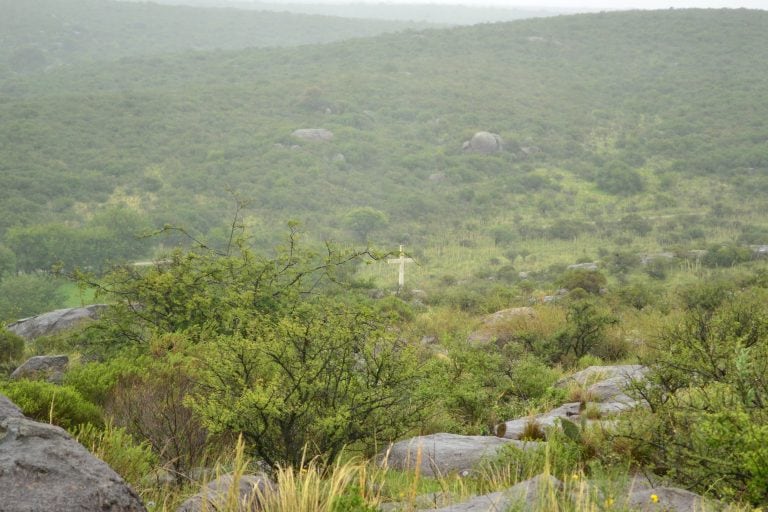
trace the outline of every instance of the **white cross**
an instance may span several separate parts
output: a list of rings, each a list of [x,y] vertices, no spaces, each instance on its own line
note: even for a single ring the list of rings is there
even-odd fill
[[[405,264],[413,262],[414,260],[405,256],[403,246],[401,243],[399,253],[399,257],[396,259],[389,259],[387,260],[389,264],[399,264],[399,268],[398,289],[401,290],[403,289],[405,282]]]

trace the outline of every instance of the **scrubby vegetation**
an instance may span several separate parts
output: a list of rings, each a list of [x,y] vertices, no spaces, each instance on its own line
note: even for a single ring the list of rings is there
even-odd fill
[[[421,494],[440,491],[458,498],[501,489],[537,474],[554,475],[579,497],[575,502],[550,489],[537,506],[542,510],[624,510],[620,492],[638,471],[739,507],[768,506],[768,386],[767,221],[763,209],[767,165],[765,12],[677,10],[583,15],[397,34],[297,48],[201,51],[206,48],[168,47],[164,55],[126,46],[91,63],[88,48],[76,46],[62,66],[0,70],[0,319],[8,322],[61,306],[96,301],[111,305],[99,320],[78,329],[26,342],[0,330],[0,368],[6,376],[29,354],[68,353],[72,362],[61,383],[2,379],[0,390],[33,417],[63,426],[123,475],[155,509],[171,510],[218,472],[268,470],[277,480],[281,494],[265,497],[270,510],[369,511],[390,500],[414,505]],[[522,438],[547,441],[539,450],[504,449],[468,475],[428,476],[376,466],[370,459],[396,439],[439,432],[501,436],[505,420],[528,418]],[[613,416],[597,407],[586,383],[557,384],[558,380],[591,365],[642,363],[649,373],[627,393],[649,405]],[[534,417],[566,402],[578,402],[582,420],[543,427]],[[478,130],[499,133],[502,148],[489,154],[461,148]],[[410,258],[404,289],[395,288],[397,269],[386,262],[403,242]],[[328,141],[292,137],[294,129],[323,127],[334,133]],[[23,45],[19,33],[10,30],[1,56]]]

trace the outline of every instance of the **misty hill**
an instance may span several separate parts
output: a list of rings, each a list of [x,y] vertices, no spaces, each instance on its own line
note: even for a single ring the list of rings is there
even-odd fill
[[[34,79],[18,78],[2,82],[0,168],[3,229],[49,222],[83,223],[102,205],[124,204],[146,213],[151,224],[179,223],[216,237],[232,209],[231,191],[250,201],[247,219],[259,236],[268,238],[290,218],[300,219],[319,237],[349,239],[355,236],[390,243],[406,240],[423,244],[454,231],[488,235],[501,244],[522,240],[571,240],[590,235],[607,247],[626,244],[634,233],[644,233],[638,244],[657,250],[679,245],[698,248],[712,242],[738,239],[760,244],[768,231],[763,207],[768,185],[768,47],[765,43],[768,12],[741,10],[678,10],[578,15],[454,29],[411,32],[319,46],[285,49],[203,52],[59,70]],[[480,130],[500,134],[504,149],[491,155],[462,150],[462,144]],[[296,129],[323,128],[334,133],[331,141],[307,141],[291,135]],[[356,222],[362,208],[374,209],[373,231],[365,233]]]
[[[215,8],[197,8],[104,0],[0,0],[0,74],[34,72],[73,62],[111,60],[124,57],[173,53],[188,50],[239,49],[248,47],[287,46],[321,43],[425,26],[421,24],[367,20],[350,20],[321,16]]]
[[[312,14],[350,18],[412,21],[451,25],[469,25],[481,23],[509,21],[528,18],[554,16],[561,14],[575,14],[576,11],[552,8],[529,8],[475,7],[463,5],[419,4],[391,3],[357,3],[353,2],[323,3],[315,3],[209,0],[160,0],[156,3],[171,5],[186,5],[200,7],[224,6],[245,9]],[[586,12],[583,8],[580,12]]]

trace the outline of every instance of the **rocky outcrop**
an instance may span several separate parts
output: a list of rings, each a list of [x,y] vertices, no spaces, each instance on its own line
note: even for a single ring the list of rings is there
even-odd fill
[[[559,492],[563,487],[562,482],[551,476],[540,475],[519,483],[506,490],[475,497],[463,503],[458,504],[438,509],[438,512],[497,512],[505,510],[535,510],[539,507],[545,496],[552,492]]]
[[[0,394],[0,508],[5,512],[23,512],[48,510],[60,512],[81,512],[91,510],[115,512],[135,512],[146,511],[139,498],[119,475],[112,470],[107,464],[93,456],[64,430],[59,427],[34,421],[23,416],[17,407],[5,397]]]
[[[572,383],[586,387],[586,395],[592,400],[598,402],[611,402],[633,403],[636,401],[626,394],[626,390],[632,381],[642,379],[647,371],[646,367],[642,365],[615,365],[613,366],[590,366],[585,369],[557,382],[556,387],[566,387]]]
[[[714,503],[709,502],[699,495],[683,489],[667,487],[655,487],[657,488],[639,489],[630,493],[627,501],[628,509],[646,512],[656,511],[677,512],[708,512],[722,509]]]
[[[503,149],[503,143],[501,138],[498,134],[482,131],[473,134],[475,135],[469,140],[464,142],[462,148],[465,152],[469,152],[485,154],[491,154],[499,152]]]
[[[634,380],[641,379],[648,369],[641,365],[617,365],[615,366],[591,366],[569,377],[556,382],[556,386],[563,387],[574,385],[583,387],[581,394],[584,398],[583,402],[572,402],[564,404],[548,412],[507,421],[497,426],[497,431],[499,435],[509,439],[521,439],[530,424],[535,424],[542,433],[546,433],[547,429],[558,425],[560,420],[579,421],[584,411],[586,402],[593,402],[592,408],[602,418],[609,415],[619,413],[638,406],[641,402],[625,393],[625,389]]]
[[[254,475],[250,474],[243,475],[237,480],[233,474],[226,474],[208,483],[206,487],[199,493],[189,498],[178,508],[177,512],[227,511],[250,512],[257,511],[262,509],[260,497],[275,489],[275,485],[270,478],[263,474]],[[229,499],[233,485],[237,485],[235,500],[239,506],[234,510],[230,505],[233,500]]]
[[[33,356],[20,366],[11,374],[10,378],[15,380],[22,379],[27,379],[38,380],[45,379],[50,382],[61,383],[69,362],[68,355],[51,355],[49,356]]]
[[[568,265],[567,269],[571,270],[575,270],[598,271],[598,264],[595,262],[586,262],[584,263],[580,263]]]
[[[467,340],[471,344],[479,345],[489,343],[507,334],[500,331],[504,326],[504,324],[516,318],[535,318],[535,310],[530,307],[517,307],[515,308],[510,308],[498,311],[484,317],[478,329],[471,333]]]
[[[389,449],[378,456],[379,463],[394,469],[414,469],[418,466],[422,475],[433,476],[445,475],[454,472],[462,473],[470,471],[482,459],[492,457],[503,447],[511,443],[523,448],[535,443],[527,443],[490,436],[467,436],[444,433],[440,433],[424,436],[420,436],[395,443]]]
[[[19,320],[7,326],[7,330],[14,333],[28,341],[30,341],[42,336],[52,335],[70,329],[99,318],[99,315],[109,306],[102,304],[96,304],[78,308],[72,308],[62,309]]]
[[[305,129],[298,129],[291,133],[292,137],[306,141],[327,142],[333,140],[334,134],[329,130],[321,128],[309,128]]]

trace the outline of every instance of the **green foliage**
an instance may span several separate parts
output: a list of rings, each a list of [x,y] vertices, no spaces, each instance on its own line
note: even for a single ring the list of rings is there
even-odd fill
[[[347,213],[344,218],[345,225],[354,233],[359,241],[366,242],[371,234],[385,227],[388,222],[388,215],[382,211],[369,207],[360,207],[352,210]]]
[[[553,428],[547,431],[547,443],[541,443],[541,447],[532,447],[520,448],[512,444],[504,447],[499,451],[496,458],[488,463],[489,468],[508,468],[518,482],[546,471],[561,479],[568,479],[575,473],[579,473],[583,470],[586,459],[586,454],[581,443],[572,439],[559,428]]]
[[[94,455],[105,462],[135,489],[139,487],[143,479],[147,477],[156,462],[156,458],[147,442],[138,442],[122,428],[117,428],[108,422],[102,429],[90,424],[80,424],[72,430],[73,436]]]
[[[347,443],[369,454],[378,443],[389,441],[418,423],[425,404],[417,393],[420,377],[418,355],[389,328],[382,317],[355,301],[352,294],[343,300],[320,299],[316,293],[335,281],[339,267],[368,253],[340,254],[330,247],[322,257],[299,248],[296,231],[292,229],[287,246],[272,259],[261,257],[248,248],[242,238],[236,237],[229,254],[219,254],[203,248],[186,253],[176,252],[168,263],[140,271],[121,268],[105,278],[103,289],[121,301],[112,308],[117,342],[129,340],[160,358],[152,371],[119,385],[118,418],[137,418],[134,423],[159,453],[174,453],[162,442],[181,443],[184,438],[154,419],[167,416],[163,411],[141,416],[145,403],[163,402],[179,414],[189,405],[212,433],[241,433],[255,452],[269,464],[287,463],[298,464],[306,457],[322,456],[331,461]],[[179,363],[169,363],[187,353]]]
[[[423,23],[349,19],[250,10],[221,9],[133,3],[113,5],[91,0],[37,0],[33,2],[16,2],[5,5],[9,15],[0,22],[0,30],[8,37],[0,55],[0,71],[3,63],[16,73],[35,73],[54,66],[93,60],[115,60],[126,57],[151,56],[193,49],[210,50],[271,46],[289,46],[325,42],[423,26]],[[33,32],[37,37],[29,38]]]
[[[230,336],[220,335],[208,340],[199,348],[200,356],[202,387],[192,400],[193,407],[204,419],[206,426],[214,432],[230,431],[242,433],[258,455],[269,464],[284,463],[299,464],[308,457],[320,455],[331,461],[348,443],[369,454],[383,443],[395,438],[420,423],[427,405],[416,393],[421,373],[414,349],[401,341],[365,309],[319,303],[298,305],[291,313],[272,320],[254,318],[246,325],[242,334]]]
[[[653,415],[628,428],[626,436],[638,443],[640,457],[659,471],[690,483],[700,491],[706,490],[726,499],[746,499],[757,505],[766,503],[766,453],[764,449],[768,422],[768,366],[768,311],[765,304],[768,295],[764,289],[738,290],[722,283],[710,282],[685,289],[680,295],[687,307],[685,317],[677,324],[665,329],[650,360],[649,384],[638,386],[636,392],[648,401]]]
[[[98,361],[83,363],[71,366],[64,376],[64,384],[76,390],[87,400],[95,404],[104,405],[111,391],[121,378],[125,378],[132,375],[146,372],[149,362],[146,357],[142,357],[135,354],[124,354],[104,361]]]
[[[60,291],[58,282],[48,275],[34,274],[20,274],[4,278],[0,283],[0,320],[16,320],[38,314],[55,309],[63,301],[63,296]]]
[[[140,236],[148,230],[147,219],[142,215],[125,208],[112,208],[101,212],[88,222],[76,228],[56,223],[11,228],[6,234],[6,242],[16,255],[18,268],[24,272],[47,271],[54,267],[66,270],[77,268],[85,268],[95,271],[102,271],[114,264],[133,260],[144,255],[147,251],[148,241]]]
[[[52,423],[70,430],[78,425],[89,423],[99,426],[103,423],[100,408],[83,398],[81,394],[69,386],[62,386],[42,381],[21,380],[9,382],[0,383],[0,391],[18,406],[28,416],[39,421]]]
[[[645,183],[641,175],[636,171],[627,166],[622,163],[613,163],[613,164],[598,171],[596,178],[596,183],[600,189],[611,194],[626,196],[637,194],[643,191],[645,187]]]
[[[0,326],[0,364],[6,365],[5,364],[17,361],[23,357],[26,343],[24,339]]]
[[[502,245],[548,239],[555,243],[593,236],[623,244],[629,235],[644,238],[637,247],[668,244],[737,237],[742,225],[761,226],[760,200],[768,185],[760,123],[767,115],[759,91],[745,91],[742,84],[765,82],[764,12],[681,10],[675,11],[595,14],[431,31],[423,38],[403,33],[321,47],[182,53],[184,47],[209,48],[212,33],[219,37],[217,48],[249,48],[263,38],[292,43],[271,17],[268,29],[242,31],[246,17],[264,21],[264,16],[127,4],[123,18],[137,20],[75,40],[62,26],[68,18],[79,27],[114,23],[103,5],[47,1],[30,6],[19,1],[0,57],[28,46],[42,51],[45,74],[0,76],[5,99],[0,106],[3,172],[0,176],[0,233],[16,254],[19,268],[40,269],[58,261],[101,270],[110,263],[131,260],[122,243],[130,239],[98,219],[105,204],[123,204],[153,227],[169,223],[192,227],[214,247],[220,247],[232,186],[252,203],[247,217],[263,247],[273,244],[276,227],[292,217],[302,219],[320,238],[351,238],[345,215],[363,205],[386,215],[389,221],[368,235],[387,243],[444,245],[446,234],[477,246],[478,240],[463,231],[468,221]],[[477,129],[495,129],[508,141],[503,152],[491,156],[461,152],[461,143]],[[298,127],[322,126],[335,132],[332,142],[297,147],[290,134]],[[723,229],[714,229],[710,219],[684,215],[704,209],[716,213]],[[327,19],[320,34],[341,37],[336,20]],[[177,21],[158,34],[149,29],[172,15]],[[302,32],[302,41],[324,39],[314,32]],[[95,54],[112,62],[81,63]],[[741,243],[760,238],[750,227]],[[705,190],[718,190],[717,199],[703,200]],[[46,28],[28,30],[34,18]],[[187,31],[195,37],[169,37]],[[691,82],[711,85],[693,90]],[[566,49],[550,42],[569,41]],[[628,202],[613,195],[632,194]]]
[[[11,249],[0,243],[0,282],[6,277],[13,275],[15,273],[17,264],[16,256]]]
[[[379,507],[369,505],[360,492],[359,488],[355,486],[350,486],[345,493],[340,495],[334,499],[331,508],[331,512],[377,512]]]
[[[733,265],[751,260],[753,256],[752,250],[748,247],[743,247],[732,244],[724,244],[710,247],[702,258],[702,263],[709,267],[729,267]]]
[[[188,476],[192,468],[206,466],[209,455],[215,457],[220,447],[220,438],[211,436],[202,424],[202,420],[189,407],[188,400],[199,388],[194,371],[190,368],[191,364],[183,354],[186,348],[184,335],[168,334],[153,340],[154,357],[142,357],[140,372],[128,362],[118,365],[117,369],[122,369],[116,384],[112,386],[105,407],[106,413],[118,427],[124,428],[126,432],[150,446],[158,460],[181,482]]]
[[[555,335],[555,360],[570,360],[574,361],[588,354],[595,352],[605,340],[605,327],[616,323],[617,319],[592,299],[573,300],[568,304],[567,321],[566,325],[560,332]]]
[[[569,269],[555,282],[561,287],[572,291],[578,289],[583,290],[591,294],[599,294],[602,288],[604,288],[607,282],[606,278],[601,272],[582,269]]]

